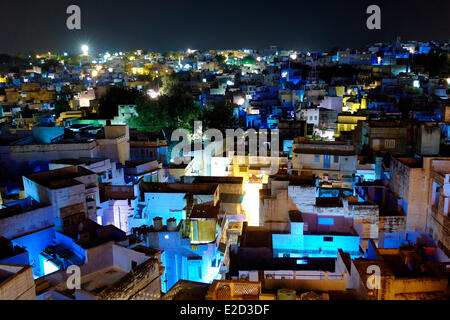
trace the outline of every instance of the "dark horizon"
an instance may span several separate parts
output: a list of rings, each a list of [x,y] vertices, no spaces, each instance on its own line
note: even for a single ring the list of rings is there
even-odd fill
[[[33,1],[8,2],[1,0],[3,17],[0,21],[0,52],[12,54],[23,52],[68,51],[77,52],[82,44],[88,44],[91,52],[103,52],[109,50],[124,51],[142,49],[152,51],[173,51],[187,49],[227,49],[250,48],[260,49],[273,45],[287,49],[320,51],[336,47],[358,49],[373,43],[394,41],[398,35],[404,40],[447,42],[450,37],[450,25],[447,15],[450,10],[450,2],[446,0],[434,0],[430,6],[424,6],[423,1],[413,0],[384,1],[352,0],[343,2],[324,0],[315,2],[298,0],[272,4],[266,1],[243,0],[215,1],[196,0],[187,4],[183,0],[159,1],[128,0],[127,2],[112,0],[107,3],[96,1],[41,1],[38,8]],[[66,28],[66,8],[73,4],[80,5],[82,12],[82,30],[71,31]],[[366,26],[366,8],[374,3],[381,7],[382,30],[368,30]]]

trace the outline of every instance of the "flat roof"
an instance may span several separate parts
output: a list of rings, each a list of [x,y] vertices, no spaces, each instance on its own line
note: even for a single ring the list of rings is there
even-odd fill
[[[316,197],[316,206],[319,207],[344,207],[340,198],[332,197]]]
[[[230,274],[236,275],[239,271],[252,270],[258,270],[267,271],[271,270],[275,271],[286,270],[316,270],[334,272],[335,270],[335,258],[275,258],[271,249],[269,248],[254,248],[240,247],[237,253],[231,253],[230,258]],[[306,260],[307,264],[297,264],[298,259],[302,260]]]
[[[90,175],[95,173],[83,167],[79,166],[70,166],[72,167],[67,167],[49,171],[36,173],[29,175],[24,176],[30,180],[38,184],[46,187],[52,189],[59,189],[82,184],[82,183],[73,179],[80,177]]]
[[[184,280],[180,280],[160,299],[165,300],[203,300],[207,293],[210,285],[209,284],[190,281]]]
[[[341,150],[329,148],[326,149],[301,147],[296,147],[293,152],[295,153],[304,154],[314,154],[333,155],[348,156],[352,156],[356,155],[356,154],[355,150]]]
[[[423,160],[421,157],[420,159],[410,157],[412,158],[394,158],[403,164],[411,168],[423,168]]]
[[[193,183],[209,183],[228,184],[243,184],[243,177],[233,177],[213,176],[199,176],[195,178]]]
[[[209,195],[214,194],[217,188],[218,188],[218,184],[198,184],[176,183],[168,183],[146,182],[140,182],[140,189],[141,193],[185,193],[198,194]]]
[[[194,206],[189,217],[189,219],[217,219],[220,211],[220,205],[214,206],[206,204],[199,204]]]
[[[50,161],[50,163],[57,164],[69,164],[73,165],[92,164],[102,162],[109,159],[99,158],[80,158],[76,159],[63,159],[52,161]]]

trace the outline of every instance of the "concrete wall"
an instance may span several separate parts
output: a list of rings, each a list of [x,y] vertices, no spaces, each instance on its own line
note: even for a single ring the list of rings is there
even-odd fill
[[[186,218],[184,209],[186,205],[185,193],[145,193],[145,202],[147,209],[145,212],[150,225],[154,224],[153,223],[153,218],[158,217],[163,218],[163,224],[166,224],[167,219],[173,218],[177,219],[177,223]]]
[[[134,208],[133,205],[133,201],[125,200],[109,200],[101,204],[102,209],[102,225],[106,226],[107,225],[111,224],[120,229],[128,234],[130,232],[128,220],[128,216],[132,213]]]
[[[335,156],[331,154],[327,155],[317,154],[318,155],[310,154],[294,153],[292,162],[293,166],[293,169],[314,170],[335,171],[352,173],[356,173],[357,167],[357,156],[337,156],[337,162],[335,162]],[[329,165],[330,164],[329,168],[324,167],[325,159],[325,155],[330,157]],[[315,160],[318,159],[318,161]]]
[[[36,300],[35,288],[35,284],[33,276],[32,268],[28,266],[20,266],[16,265],[0,264],[0,273],[11,273],[10,277],[4,281],[0,283],[0,300]]]
[[[296,271],[292,272],[286,271],[265,271],[265,277],[269,274],[279,279],[268,279],[266,277],[263,281],[263,288],[266,290],[275,290],[287,288],[295,290],[305,290],[330,291],[342,291],[346,290],[346,275],[317,271]],[[289,275],[293,275],[284,279],[280,279],[284,275]]]
[[[35,209],[30,211],[18,214],[5,218],[0,219],[0,235],[8,239],[13,239],[21,236],[28,233],[33,232],[39,229],[46,228],[52,226],[54,222],[54,218],[52,208],[51,206]]]
[[[396,196],[400,198],[403,209],[407,215],[406,220],[406,230],[413,231],[423,231],[426,225],[428,188],[426,175],[422,168],[413,168],[408,166],[397,159],[393,158],[391,160],[391,170],[390,189]]]
[[[441,129],[437,126],[433,127],[422,124],[418,129],[418,133],[416,145],[416,153],[423,155],[438,155],[440,150],[441,134]]]
[[[125,137],[119,137],[121,138],[109,139],[97,139],[98,149],[98,153],[99,157],[108,158],[116,162],[123,164],[130,159],[130,147],[129,140]]]
[[[11,159],[15,161],[48,161],[71,158],[72,159],[76,159],[85,157],[88,158],[94,158],[99,156],[97,145],[95,141],[92,142],[82,143],[47,144],[23,145],[10,146],[9,151],[11,155]]]
[[[381,233],[385,233],[402,232],[406,230],[406,216],[380,216],[379,219],[379,232]]]

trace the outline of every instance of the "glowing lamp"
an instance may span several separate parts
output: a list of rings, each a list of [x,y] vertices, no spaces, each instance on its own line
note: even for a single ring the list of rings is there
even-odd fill
[[[154,99],[158,98],[159,94],[160,96],[159,92],[154,91],[156,90],[150,89],[147,92],[147,94],[151,97],[149,98]]]
[[[87,56],[89,51],[89,47],[86,45],[82,45],[81,49],[84,56]]]

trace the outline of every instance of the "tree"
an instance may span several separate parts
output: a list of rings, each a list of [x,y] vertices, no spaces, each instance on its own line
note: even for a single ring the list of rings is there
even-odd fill
[[[203,126],[207,128],[220,130],[221,132],[225,134],[227,129],[236,129],[242,126],[240,122],[238,117],[235,116],[234,111],[237,106],[226,100],[220,102],[211,104],[203,109],[201,119],[203,122]]]
[[[170,52],[165,52],[161,55],[165,58],[171,58],[172,57],[172,53]]]
[[[192,132],[193,128],[194,122],[200,118],[201,112],[201,108],[194,100],[193,96],[185,90],[175,75],[162,77],[162,88],[160,91],[160,95],[156,101],[147,96],[142,96],[137,99],[137,112],[139,116],[131,117],[128,123],[130,127],[145,130],[156,131],[163,130],[168,137],[174,130],[179,128],[186,129]]]
[[[225,56],[221,55],[217,55],[216,58],[218,64],[220,65],[224,65],[227,59]]]
[[[50,60],[45,61],[45,63],[41,65],[42,72],[55,71],[56,71],[60,64],[59,62],[53,59],[48,59]]]
[[[139,116],[133,116],[129,119],[127,124],[131,127],[139,130],[154,131],[158,131],[163,130],[168,128],[170,120],[169,115],[166,108],[162,108],[162,104],[159,103],[159,101],[149,99],[148,97],[142,96],[137,99],[137,112]]]
[[[328,83],[330,83],[332,78],[335,77],[343,77],[352,78],[358,73],[358,69],[350,65],[343,64],[345,65],[343,65],[328,67],[322,67],[318,68],[319,72],[319,77],[323,80]]]
[[[67,104],[56,104],[54,108],[55,118],[59,117],[61,113],[66,111],[70,111],[70,106]]]
[[[106,94],[99,99],[99,114],[107,119],[111,119],[118,115],[118,105],[132,105],[137,104],[137,99],[143,95],[136,89],[118,86],[113,86],[108,89]]]
[[[414,56],[413,61],[413,65],[422,65],[427,73],[428,72],[431,77],[440,76],[445,77],[449,75],[450,71],[450,61],[448,58],[448,54],[444,52],[431,52],[428,54],[419,54]]]

